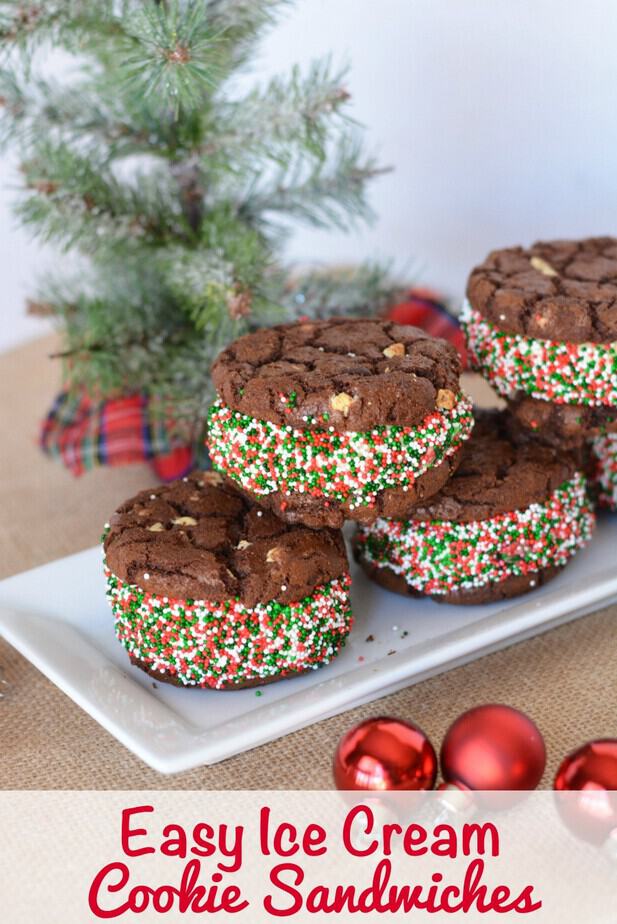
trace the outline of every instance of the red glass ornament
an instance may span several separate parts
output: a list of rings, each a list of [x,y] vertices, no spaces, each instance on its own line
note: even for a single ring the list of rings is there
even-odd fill
[[[423,731],[413,724],[387,717],[379,717],[366,720],[348,732],[339,742],[334,759],[333,770],[336,787],[341,790],[403,791],[433,789],[437,770],[437,760],[434,748]]]
[[[441,767],[445,782],[470,790],[532,790],[538,785],[545,769],[546,753],[543,737],[534,722],[520,711],[506,705],[493,704],[475,707],[461,715],[450,727],[445,736],[441,751]]]
[[[557,772],[554,783],[554,788],[559,791],[566,791],[590,789],[597,790],[617,790],[617,739],[599,739],[588,743],[566,756],[562,762]]]
[[[617,832],[617,739],[600,739],[587,743],[564,758],[555,777],[554,788],[559,793],[573,793],[577,794],[557,799],[558,809],[563,820],[573,833],[585,840],[595,844],[603,844],[609,836]]]

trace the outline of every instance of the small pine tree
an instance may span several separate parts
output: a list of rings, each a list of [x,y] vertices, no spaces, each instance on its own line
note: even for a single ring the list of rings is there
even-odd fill
[[[291,218],[319,227],[343,229],[370,215],[365,188],[379,168],[363,154],[356,127],[348,118],[344,76],[326,59],[243,93],[236,78],[250,61],[257,41],[287,0],[0,0],[0,36],[7,53],[0,81],[2,140],[19,146],[24,191],[17,205],[19,218],[41,238],[88,257],[88,271],[47,278],[31,309],[58,318],[65,342],[62,353],[67,384],[99,397],[140,391],[166,414],[171,406],[178,427],[196,439],[210,398],[209,368],[216,353],[229,340],[250,329],[303,315],[376,312],[388,294],[384,274],[378,266],[362,266],[353,271],[295,276],[277,260]],[[37,65],[40,53],[51,46],[73,55],[76,66],[61,81],[46,79]]]

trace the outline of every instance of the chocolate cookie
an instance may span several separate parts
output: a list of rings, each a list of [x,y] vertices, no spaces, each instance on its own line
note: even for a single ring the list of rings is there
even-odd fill
[[[512,410],[522,424],[543,433],[550,424],[549,436],[556,445],[575,445],[610,428],[617,431],[617,238],[592,238],[580,241],[539,242],[526,250],[519,247],[495,251],[470,275],[462,320],[472,367],[480,371],[502,396],[513,401]]]
[[[617,408],[606,406],[593,407],[580,405],[560,404],[520,395],[515,399],[508,402],[508,409],[521,426],[547,445],[568,450],[580,449],[589,438],[601,434],[613,434],[617,436]]]
[[[161,680],[181,685],[228,689],[259,684],[326,664],[340,651],[351,626],[348,563],[341,533],[326,529],[318,533],[301,526],[290,526],[255,505],[215,472],[204,472],[140,494],[123,504],[113,516],[104,536],[107,593],[116,621],[116,633],[134,663]]]
[[[289,522],[298,522],[314,527],[340,527],[346,518],[368,522],[380,515],[405,516],[415,505],[440,489],[454,471],[458,450],[470,433],[473,422],[469,401],[459,392],[460,360],[454,347],[415,328],[382,320],[336,320],[307,322],[261,330],[234,341],[217,359],[211,372],[219,397],[209,413],[208,444],[214,465],[248,494]]]
[[[590,476],[592,488],[596,496],[599,505],[613,512],[617,512],[617,434],[609,434],[595,438],[590,444],[591,456]]]
[[[355,540],[355,554],[369,575],[383,585],[399,592],[432,597],[439,601],[460,604],[491,602],[523,593],[550,580],[591,537],[595,519],[586,495],[586,480],[573,458],[520,435],[505,412],[479,412],[473,437],[463,448],[457,473],[429,503],[414,510],[413,519],[403,521],[380,519],[370,525],[360,527]]]

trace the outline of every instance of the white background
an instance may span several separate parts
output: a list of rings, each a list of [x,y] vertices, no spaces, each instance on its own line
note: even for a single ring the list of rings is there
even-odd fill
[[[354,98],[354,115],[367,126],[367,144],[396,171],[376,182],[372,198],[380,219],[372,230],[347,237],[303,230],[294,239],[291,255],[303,260],[351,260],[365,256],[392,257],[396,266],[457,296],[462,293],[468,269],[494,247],[548,237],[617,232],[617,3],[613,0],[400,0],[298,0],[264,44],[257,71],[264,76],[326,52],[353,63],[349,86]],[[23,317],[23,301],[43,263],[41,250],[16,229],[8,207],[18,179],[6,160],[0,162],[0,276],[2,283],[0,349],[43,330],[40,323]]]

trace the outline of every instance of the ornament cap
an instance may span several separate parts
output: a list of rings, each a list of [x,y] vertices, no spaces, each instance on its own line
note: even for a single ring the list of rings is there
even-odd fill
[[[436,789],[440,793],[439,800],[440,804],[447,813],[461,816],[470,814],[474,807],[474,799],[470,790],[458,783],[441,783]]]

